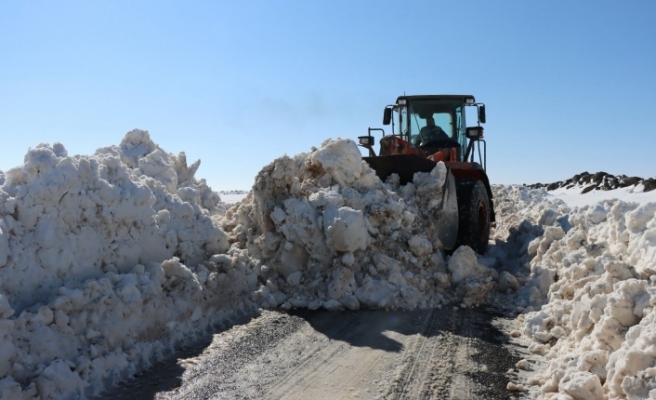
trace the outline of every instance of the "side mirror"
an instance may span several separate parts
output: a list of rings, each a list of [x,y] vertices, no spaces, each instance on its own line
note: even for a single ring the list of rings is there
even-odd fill
[[[392,113],[392,108],[390,107],[388,107],[384,109],[383,125],[389,125],[391,121]]]
[[[482,105],[478,107],[478,119],[480,123],[484,123],[486,122],[486,118],[485,107],[486,106]]]

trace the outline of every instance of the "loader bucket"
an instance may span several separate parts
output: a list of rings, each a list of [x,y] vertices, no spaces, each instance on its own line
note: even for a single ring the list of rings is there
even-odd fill
[[[455,178],[449,169],[447,176],[447,181],[443,193],[442,209],[438,213],[436,216],[438,229],[438,237],[446,250],[453,250],[456,246],[459,223],[458,204],[457,200]]]
[[[402,185],[412,181],[414,173],[419,172],[429,172],[435,167],[436,163],[421,156],[414,154],[402,154],[398,155],[393,155],[373,157],[362,157],[376,172],[378,177],[384,182],[393,172],[398,174]]]
[[[389,176],[394,173],[398,174],[402,185],[412,182],[415,172],[430,172],[436,165],[436,163],[421,156],[412,154],[404,154],[402,155],[396,155],[372,157],[362,157],[376,172],[378,177],[384,181]],[[437,228],[437,235],[445,250],[451,250],[455,247],[458,234],[458,225],[459,225],[455,178],[449,169],[447,175],[447,179],[441,194],[435,193],[442,196],[441,208],[435,212],[433,222]]]

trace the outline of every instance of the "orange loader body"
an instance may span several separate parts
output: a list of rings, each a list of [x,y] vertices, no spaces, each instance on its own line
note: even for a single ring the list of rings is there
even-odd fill
[[[415,155],[420,156],[434,162],[444,162],[446,166],[450,168],[455,177],[459,179],[466,178],[471,178],[483,181],[488,187],[489,185],[486,174],[472,163],[458,161],[457,154],[457,149],[453,147],[443,149],[433,152],[415,148],[407,141],[397,136],[385,136],[380,141],[381,148],[379,156],[402,155]]]
[[[435,162],[440,162],[457,161],[457,152],[456,148],[443,149],[433,153],[424,151],[424,150],[414,148],[409,142],[397,136],[386,136],[381,139],[381,147],[380,156],[407,154],[414,154],[426,157],[426,158]]]

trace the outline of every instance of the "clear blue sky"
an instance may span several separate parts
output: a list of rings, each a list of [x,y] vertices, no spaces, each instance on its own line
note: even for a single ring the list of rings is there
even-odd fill
[[[126,132],[134,128],[147,129],[154,141],[170,153],[186,152],[189,162],[202,159],[197,178],[205,178],[214,189],[249,189],[262,166],[282,155],[303,152],[331,137],[355,138],[366,133],[367,127],[381,127],[383,108],[401,94],[471,93],[487,105],[488,172],[492,183],[527,183],[560,181],[585,170],[656,177],[654,115],[656,107],[656,0],[612,1],[388,1],[384,0],[332,1],[111,1],[4,1],[0,10],[0,171],[21,165],[27,149],[41,143],[62,142],[71,154],[92,154],[97,148],[119,143]]]

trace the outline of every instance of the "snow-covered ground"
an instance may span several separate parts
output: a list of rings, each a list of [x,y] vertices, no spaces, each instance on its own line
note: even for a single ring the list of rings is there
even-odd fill
[[[526,323],[524,334],[534,340],[531,351],[548,359],[546,370],[538,371],[528,384],[540,385],[546,398],[645,398],[656,385],[656,332],[653,309],[656,299],[652,273],[656,268],[656,191],[646,192],[639,186],[580,194],[581,187],[551,191],[517,186],[494,186],[498,222],[488,254],[479,256],[465,246],[445,258],[430,213],[438,207],[446,170],[441,163],[430,173],[417,174],[413,184],[401,186],[392,179],[383,184],[362,160],[356,144],[349,140],[331,140],[306,153],[282,157],[261,169],[250,192],[219,195],[194,176],[200,163],[187,164],[184,154],[169,154],[153,142],[146,131],[130,131],[119,145],[100,149],[90,156],[69,156],[62,144],[40,145],[28,151],[24,164],[0,174],[0,394],[3,399],[70,398],[88,396],[170,353],[174,346],[193,340],[214,324],[261,307],[343,309],[440,307],[448,304],[469,307],[504,296],[504,307]]]

